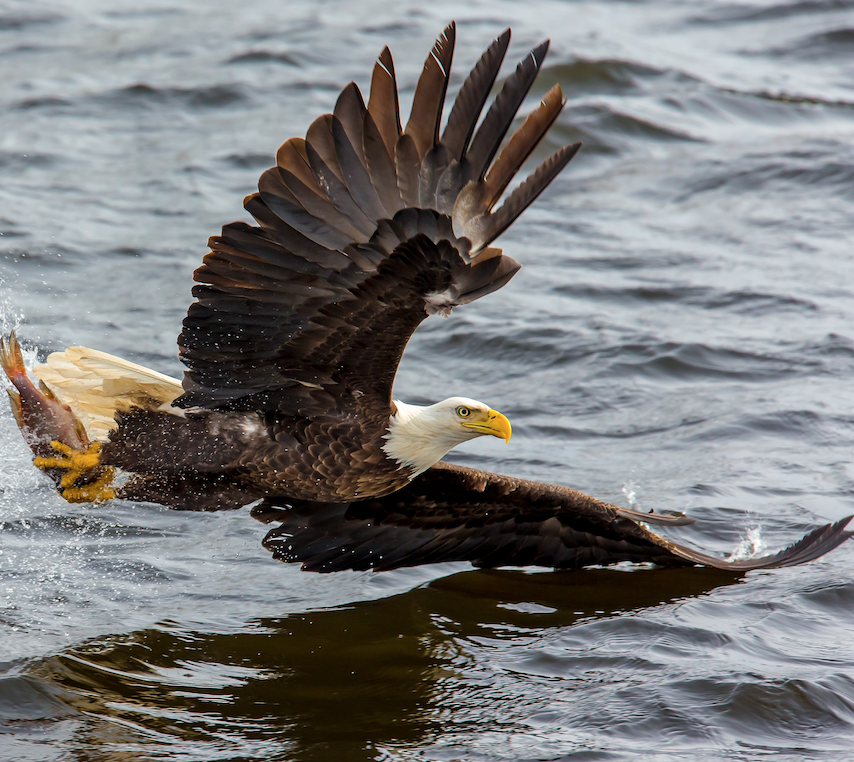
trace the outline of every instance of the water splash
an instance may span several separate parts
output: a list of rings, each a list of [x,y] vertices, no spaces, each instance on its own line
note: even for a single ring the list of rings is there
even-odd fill
[[[28,514],[26,495],[31,495],[44,486],[43,478],[31,465],[32,454],[20,433],[12,415],[6,396],[0,390],[0,481],[0,507],[3,519]],[[12,289],[8,287],[6,280],[0,277],[0,335],[6,336],[13,330],[18,330],[24,319],[24,313],[13,307]],[[22,346],[22,352],[28,373],[38,363],[37,348]],[[12,389],[11,384],[4,374],[0,371],[0,389]]]
[[[23,313],[15,309],[13,305],[12,290],[7,284],[6,280],[0,274],[0,335],[7,335],[10,331],[18,329],[22,322],[24,317]]]
[[[629,508],[633,510],[639,510],[639,503],[637,499],[636,488],[633,482],[630,480],[624,483],[621,490],[626,497]]]
[[[14,290],[5,278],[0,273],[0,336],[8,336],[10,332],[14,331],[18,332],[24,321],[24,312],[14,306],[20,299],[20,288]],[[37,349],[33,347],[22,346],[22,353],[24,358],[25,366],[29,372],[39,362]],[[0,373],[0,384],[5,388],[12,388],[4,374]],[[8,408],[0,402],[0,417],[9,412]],[[17,294],[17,298],[12,298]]]
[[[761,554],[766,550],[767,545],[761,533],[761,524],[747,529],[746,533],[730,556],[728,560],[733,561],[745,560]]]

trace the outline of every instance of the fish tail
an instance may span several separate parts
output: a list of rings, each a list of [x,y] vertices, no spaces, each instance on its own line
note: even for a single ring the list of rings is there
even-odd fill
[[[14,330],[6,338],[0,337],[0,364],[12,384],[17,387],[22,380],[27,378],[22,352]]]
[[[26,371],[20,346],[13,330],[7,338],[0,336],[0,364],[10,381],[17,389],[6,389],[8,395],[13,416],[20,429],[24,429],[21,395],[17,390],[22,382],[22,377],[26,378]]]

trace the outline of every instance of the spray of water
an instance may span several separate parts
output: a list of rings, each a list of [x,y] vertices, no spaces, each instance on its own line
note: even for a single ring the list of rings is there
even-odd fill
[[[4,519],[14,518],[28,512],[24,507],[27,503],[23,496],[47,487],[41,475],[31,466],[32,454],[20,433],[14,420],[5,394],[0,391],[0,510]],[[14,302],[12,292],[4,281],[0,279],[0,334],[7,335],[11,331],[19,328],[23,320],[23,313],[13,307]],[[29,371],[38,361],[36,349],[23,347],[23,352],[26,366]],[[4,374],[0,372],[0,384],[6,389],[12,388]]]
[[[626,497],[629,508],[633,510],[639,510],[638,505],[639,505],[636,493],[636,488],[633,482],[630,480],[625,482],[622,488],[622,492]]]
[[[761,525],[757,525],[746,530],[746,533],[728,559],[734,561],[745,560],[761,554],[766,550],[767,546],[761,532]]]

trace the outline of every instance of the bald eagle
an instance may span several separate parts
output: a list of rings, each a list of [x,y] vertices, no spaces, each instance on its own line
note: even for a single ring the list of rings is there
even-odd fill
[[[641,514],[604,503],[567,488],[506,477],[440,462],[453,447],[485,434],[509,440],[512,427],[505,416],[480,401],[456,396],[424,407],[392,400],[392,385],[404,348],[417,326],[431,314],[445,315],[506,285],[521,265],[491,245],[571,161],[581,144],[562,146],[508,194],[510,183],[559,115],[565,101],[557,84],[505,142],[507,133],[547,54],[548,40],[532,50],[505,81],[481,119],[511,38],[509,29],[492,42],[464,82],[440,130],[455,41],[453,22],[436,41],[419,77],[407,126],[402,127],[393,60],[386,47],[375,64],[368,103],[352,82],[341,92],[333,112],[315,119],[304,138],[287,139],[244,206],[258,224],[232,223],[210,240],[177,345],[186,370],[182,382],[98,351],[76,346],[50,356],[35,371],[40,387],[28,379],[14,335],[0,345],[0,360],[16,390],[10,392],[14,414],[43,469],[67,500],[97,502],[115,497],[195,510],[217,510],[253,504],[256,519],[279,522],[264,541],[275,557],[313,570],[376,569],[463,559],[480,566],[535,564],[560,568],[627,561],[718,566],[735,570],[802,563],[831,549],[849,537],[846,520],[822,527],[780,554],[732,563],[685,548],[651,533],[644,524],[690,524],[682,514]]]

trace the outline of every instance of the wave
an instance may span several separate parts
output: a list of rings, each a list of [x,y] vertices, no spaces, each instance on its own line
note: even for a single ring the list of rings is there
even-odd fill
[[[156,87],[150,84],[140,83],[91,96],[96,103],[106,103],[125,108],[146,108],[153,104],[168,104],[193,109],[220,108],[230,106],[245,99],[247,95],[240,86],[232,83],[193,87]]]
[[[228,64],[238,64],[269,63],[280,64],[288,66],[297,67],[300,65],[298,59],[288,53],[264,50],[254,50],[232,56],[225,62]]]
[[[853,0],[799,0],[795,2],[774,2],[759,7],[752,3],[732,3],[710,4],[712,9],[690,15],[687,20],[689,23],[714,25],[772,21],[840,12],[854,8]]]
[[[565,296],[597,302],[612,302],[622,304],[637,302],[639,307],[645,304],[666,304],[670,302],[699,307],[708,310],[722,309],[745,315],[758,315],[791,312],[816,312],[820,307],[813,301],[795,296],[756,291],[745,289],[727,290],[705,286],[679,285],[652,285],[616,287],[580,283],[554,287],[552,292]]]
[[[571,62],[545,66],[542,70],[536,86],[547,88],[553,84],[561,84],[569,97],[574,98],[580,94],[609,95],[625,95],[643,89],[647,82],[664,77],[670,79],[688,77],[684,74],[657,68],[647,64],[626,60],[610,58],[598,59],[578,58]]]
[[[9,31],[20,32],[35,27],[41,27],[55,25],[67,19],[63,15],[49,13],[33,14],[10,12],[0,12],[0,33]]]

